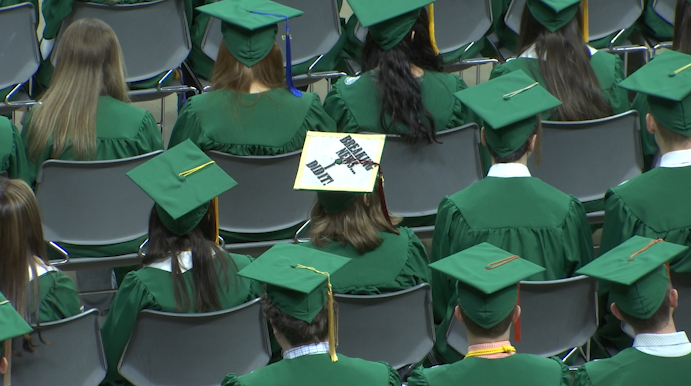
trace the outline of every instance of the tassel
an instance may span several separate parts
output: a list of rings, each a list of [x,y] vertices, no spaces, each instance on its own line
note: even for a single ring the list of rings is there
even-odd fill
[[[519,318],[514,325],[514,341],[516,342],[520,342],[521,340],[521,324],[520,315]],[[518,290],[517,305],[520,306],[520,282],[518,285]]]
[[[385,197],[384,190],[384,179],[381,173],[381,167],[379,167],[378,178],[379,192],[382,211],[390,227],[392,232],[400,236],[400,233],[395,227],[392,223],[388,210]]]
[[[214,214],[214,239],[217,244],[221,243],[220,242],[219,233],[219,224],[218,203],[218,197],[215,197],[211,202],[212,210]]]
[[[582,4],[583,24],[583,38],[585,43],[589,43],[589,17],[588,4],[588,0],[582,0]]]
[[[338,357],[336,353],[336,333],[333,294],[332,287],[327,275],[328,284],[327,282],[328,290],[327,294],[328,296],[328,329],[329,351],[330,356],[332,362],[338,362]]]
[[[428,7],[428,11],[429,27],[428,25],[430,39],[431,41],[432,47],[436,55],[439,55],[440,51],[438,48],[436,41],[435,31],[434,16],[434,5],[429,3]]]

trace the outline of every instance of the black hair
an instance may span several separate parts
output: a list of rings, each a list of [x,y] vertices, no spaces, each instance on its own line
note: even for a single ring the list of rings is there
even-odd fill
[[[673,41],[673,50],[687,54],[691,54],[691,4],[686,0],[677,0],[675,12],[674,34]]]
[[[535,161],[536,165],[539,165],[540,151],[540,141],[541,125],[540,115],[538,115],[536,119],[537,121],[535,129],[524,143],[515,151],[508,155],[501,157],[491,147],[488,142],[486,147],[488,150],[495,163],[511,163],[520,160],[523,155],[527,153],[529,149],[531,139],[533,135],[537,135],[536,144],[534,149],[535,155]],[[488,128],[485,130],[492,130]]]

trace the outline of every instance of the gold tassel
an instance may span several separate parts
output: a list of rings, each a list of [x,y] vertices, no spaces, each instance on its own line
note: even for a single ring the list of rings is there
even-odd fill
[[[439,55],[440,52],[437,46],[435,34],[434,15],[434,5],[429,3],[428,7],[429,29],[429,33],[432,46],[433,49],[436,55]]]
[[[219,224],[218,203],[218,197],[216,197],[211,201],[211,205],[213,209],[214,217],[214,239],[217,244],[220,242],[219,233]]]
[[[583,38],[585,43],[589,43],[589,17],[588,4],[588,0],[582,0],[582,4],[583,24]]]
[[[312,267],[297,264],[294,268],[306,269],[322,275],[326,276],[327,280],[328,314],[328,330],[329,352],[332,362],[338,361],[336,350],[337,343],[336,340],[336,333],[333,294],[332,287],[330,281],[330,274],[327,272],[320,271]]]

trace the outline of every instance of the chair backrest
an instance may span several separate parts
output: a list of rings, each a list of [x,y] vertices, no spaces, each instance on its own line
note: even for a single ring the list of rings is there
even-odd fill
[[[655,0],[652,7],[655,13],[658,15],[664,20],[671,25],[674,25],[675,13],[676,6],[677,0]]]
[[[631,27],[641,15],[643,11],[643,0],[590,0],[588,4],[589,12],[589,40],[594,41],[605,37],[624,29]],[[526,0],[513,0],[510,5],[505,17],[505,24],[513,31],[518,34],[520,30],[520,23]]]
[[[480,180],[482,176],[478,147],[479,141],[479,131],[477,125],[473,123],[438,133],[437,138],[442,144],[434,144],[419,143],[412,145],[404,137],[388,134],[381,161],[382,169],[385,179],[386,198],[389,211],[399,216],[408,217],[421,217],[435,214],[443,197],[455,193]]]
[[[405,290],[392,293],[376,295],[354,295],[336,294],[335,299],[338,304],[338,352],[348,356],[374,361],[384,361],[397,369],[422,360],[433,347],[435,338],[431,304],[431,289],[429,284],[423,283]]]
[[[513,345],[518,352],[550,357],[575,347],[583,346],[596,331],[598,322],[597,307],[597,280],[586,276],[579,276],[571,278],[551,281],[520,282],[521,327],[521,342],[513,342],[513,326],[511,332]],[[465,325],[452,318],[447,335],[447,344],[461,354],[467,353],[468,346]]]
[[[679,298],[680,306],[675,311],[674,317],[675,325],[678,331],[691,331],[691,273],[681,273],[671,272],[671,281],[673,286],[679,293]]]
[[[568,194],[572,194],[583,202],[603,198],[608,188],[616,186],[642,173],[642,154],[639,136],[639,120],[637,111],[630,111],[615,116],[596,120],[575,122],[543,122],[541,142],[541,157],[540,166],[536,166],[534,156],[529,159],[528,165],[532,175]]]
[[[43,163],[37,179],[36,196],[43,224],[44,237],[46,241],[58,241],[78,245],[109,245],[134,240],[147,234],[149,215],[153,206],[153,200],[132,181],[125,174],[163,151],[157,151],[143,155],[116,160],[102,161],[72,161],[50,160]]]
[[[304,63],[317,56],[328,53],[337,43],[341,34],[339,12],[336,0],[280,0],[281,4],[298,9],[304,12],[302,16],[289,20],[291,37],[291,52],[293,65]],[[221,24],[220,19],[211,17],[206,32],[201,44],[202,51],[215,61],[217,57],[219,47],[222,43]],[[285,67],[285,22],[279,22],[278,27],[277,42],[283,53]]]
[[[492,25],[491,0],[468,0],[464,1],[450,0],[437,0],[434,4],[434,17],[436,42],[439,49],[442,54],[454,51],[468,44],[482,39]]]
[[[0,36],[4,36],[0,41],[0,89],[6,88],[27,82],[37,71],[41,61],[36,30],[35,10],[32,4],[28,2],[0,8]]]
[[[32,333],[32,340],[36,345],[34,353],[25,353],[21,356],[12,356],[12,385],[19,386],[58,385],[87,386],[97,386],[106,377],[106,365],[98,322],[98,309],[91,310],[69,318],[48,323],[41,323],[41,335],[46,344],[42,344],[37,333]]]
[[[136,386],[186,386],[190,385],[205,386],[217,386],[227,373],[246,374],[267,364],[271,356],[267,322],[262,310],[259,298],[237,307],[222,311],[199,314],[181,314],[147,310],[141,311],[134,330],[119,362],[118,371],[126,379]]]
[[[150,79],[168,70],[178,68],[187,57],[191,49],[191,44],[185,11],[184,0],[160,0],[133,4],[111,5],[74,1],[72,11],[62,22],[61,32],[75,20],[85,18],[95,18],[103,20],[115,31],[122,49],[126,70],[127,83]],[[56,42],[60,44],[60,33]],[[51,61],[56,60],[52,54]]]
[[[316,200],[316,194],[312,192],[294,191],[293,187],[300,159],[301,151],[274,156],[239,156],[213,151],[206,154],[239,183],[236,187],[219,196],[219,226],[221,230],[239,233],[264,233],[287,229],[307,220],[312,206]]]

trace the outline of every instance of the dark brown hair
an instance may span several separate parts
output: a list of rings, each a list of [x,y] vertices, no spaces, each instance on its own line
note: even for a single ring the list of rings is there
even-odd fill
[[[326,341],[328,338],[328,308],[326,302],[322,309],[314,318],[311,323],[295,318],[287,314],[280,310],[269,300],[267,295],[263,295],[262,299],[263,309],[273,328],[282,334],[286,339],[290,345],[294,347]],[[334,300],[334,316],[337,320],[338,305]]]
[[[507,331],[511,324],[514,313],[513,311],[504,319],[495,325],[487,329],[482,327],[470,319],[463,311],[461,307],[459,307],[462,318],[467,330],[477,337],[493,339],[500,337]]]
[[[664,299],[657,311],[648,319],[642,319],[629,315],[619,308],[619,310],[624,321],[632,327],[636,333],[646,333],[658,331],[665,326],[669,322],[671,305],[670,300],[670,292],[672,288],[670,283]]]
[[[524,52],[535,43],[538,67],[548,91],[563,103],[552,111],[552,120],[571,121],[578,121],[595,119],[613,115],[612,107],[603,96],[601,87],[595,73],[590,64],[590,53],[586,45],[583,41],[582,16],[580,9],[575,17],[564,26],[554,32],[549,31],[533,17],[526,4],[522,17],[519,38],[519,52]]]
[[[677,0],[675,12],[674,34],[673,41],[673,50],[687,54],[691,54],[691,4],[686,0]]]
[[[224,44],[220,45],[217,59],[214,68],[210,83],[213,90],[226,89],[241,93],[249,93],[251,85],[253,81],[257,81],[263,84],[270,89],[287,88],[283,63],[283,57],[280,49],[275,41],[272,49],[262,60],[250,67],[248,67],[232,55]]]
[[[541,147],[541,141],[540,143],[542,128],[541,115],[537,115],[536,120],[537,120],[535,129],[530,135],[524,144],[511,154],[501,157],[494,151],[488,143],[486,146],[495,163],[510,163],[518,161],[523,155],[527,153],[530,145],[530,141],[533,135],[537,135],[534,150],[535,164],[539,165],[540,161]],[[486,128],[487,131],[492,129]]]

